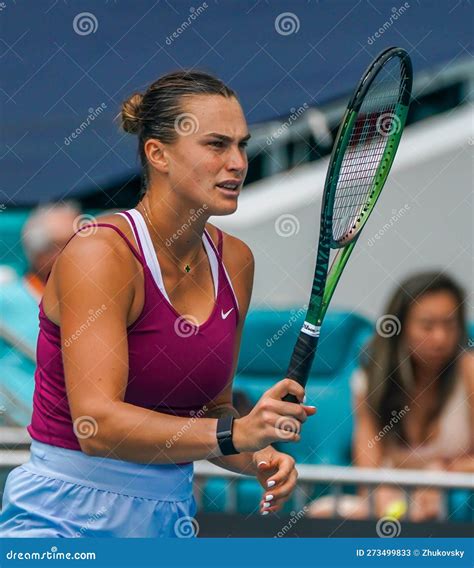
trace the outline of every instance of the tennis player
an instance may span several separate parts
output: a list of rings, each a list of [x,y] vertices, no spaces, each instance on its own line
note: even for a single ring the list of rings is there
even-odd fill
[[[100,222],[82,226],[61,252],[51,271],[41,304],[33,414],[29,432],[33,439],[30,462],[11,471],[6,484],[0,521],[0,536],[57,537],[91,536],[120,537],[182,536],[182,522],[194,518],[196,506],[192,491],[193,461],[207,459],[226,469],[256,476],[265,490],[257,509],[263,514],[279,510],[294,489],[297,477],[293,458],[272,448],[274,441],[298,441],[301,426],[316,408],[280,400],[290,392],[302,403],[305,390],[295,382],[285,378],[265,393],[247,416],[239,417],[232,405],[232,379],[236,368],[242,330],[251,297],[254,271],[253,255],[246,244],[207,222],[210,216],[233,214],[248,167],[245,146],[249,136],[243,112],[234,92],[219,80],[207,74],[195,71],[170,73],[151,84],[143,95],[136,93],[122,104],[121,123],[125,132],[137,135],[144,182],[137,208],[101,217]],[[296,425],[292,433],[285,430],[289,421]]]

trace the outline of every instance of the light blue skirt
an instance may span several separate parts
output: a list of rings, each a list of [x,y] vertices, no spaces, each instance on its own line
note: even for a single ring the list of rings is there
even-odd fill
[[[30,461],[11,471],[6,482],[0,519],[0,537],[63,537],[67,538],[82,537],[136,538],[181,537],[187,538],[196,536],[198,527],[195,520],[196,504],[192,493],[193,464],[146,465],[106,458],[89,456],[79,451],[70,450],[32,441]]]

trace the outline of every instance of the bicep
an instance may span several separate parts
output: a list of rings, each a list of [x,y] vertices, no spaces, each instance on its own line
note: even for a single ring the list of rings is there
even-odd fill
[[[57,287],[60,315],[61,345],[67,395],[73,422],[85,416],[90,417],[99,422],[101,417],[116,402],[124,399],[128,376],[127,314],[133,295],[125,280],[126,271],[116,257],[117,253],[103,240],[98,239],[93,242],[71,242],[58,259],[58,283]]]

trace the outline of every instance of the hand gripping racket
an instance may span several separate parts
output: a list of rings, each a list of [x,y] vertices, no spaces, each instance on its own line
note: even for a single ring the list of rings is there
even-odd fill
[[[305,386],[317,348],[321,326],[334,291],[359,236],[373,209],[383,188],[396,154],[405,124],[409,106],[412,86],[412,66],[408,53],[400,48],[389,48],[381,53],[369,66],[359,83],[348,105],[339,128],[330,159],[323,195],[320,233],[314,278],[308,310],[294,349],[286,376]],[[283,401],[298,402],[294,395],[287,395]],[[337,250],[329,270],[330,254],[332,249]]]

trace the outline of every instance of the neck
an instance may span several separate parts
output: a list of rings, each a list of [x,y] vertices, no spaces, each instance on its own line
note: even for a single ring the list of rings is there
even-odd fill
[[[438,376],[441,370],[441,368],[426,365],[422,363],[416,362],[414,365],[414,377],[415,383],[417,387],[426,387],[434,382]]]
[[[143,215],[150,228],[150,236],[155,247],[162,251],[175,263],[184,267],[196,258],[202,246],[202,237],[208,217],[205,208],[195,209],[190,206],[174,203],[170,198],[152,196],[150,190],[137,207]]]

